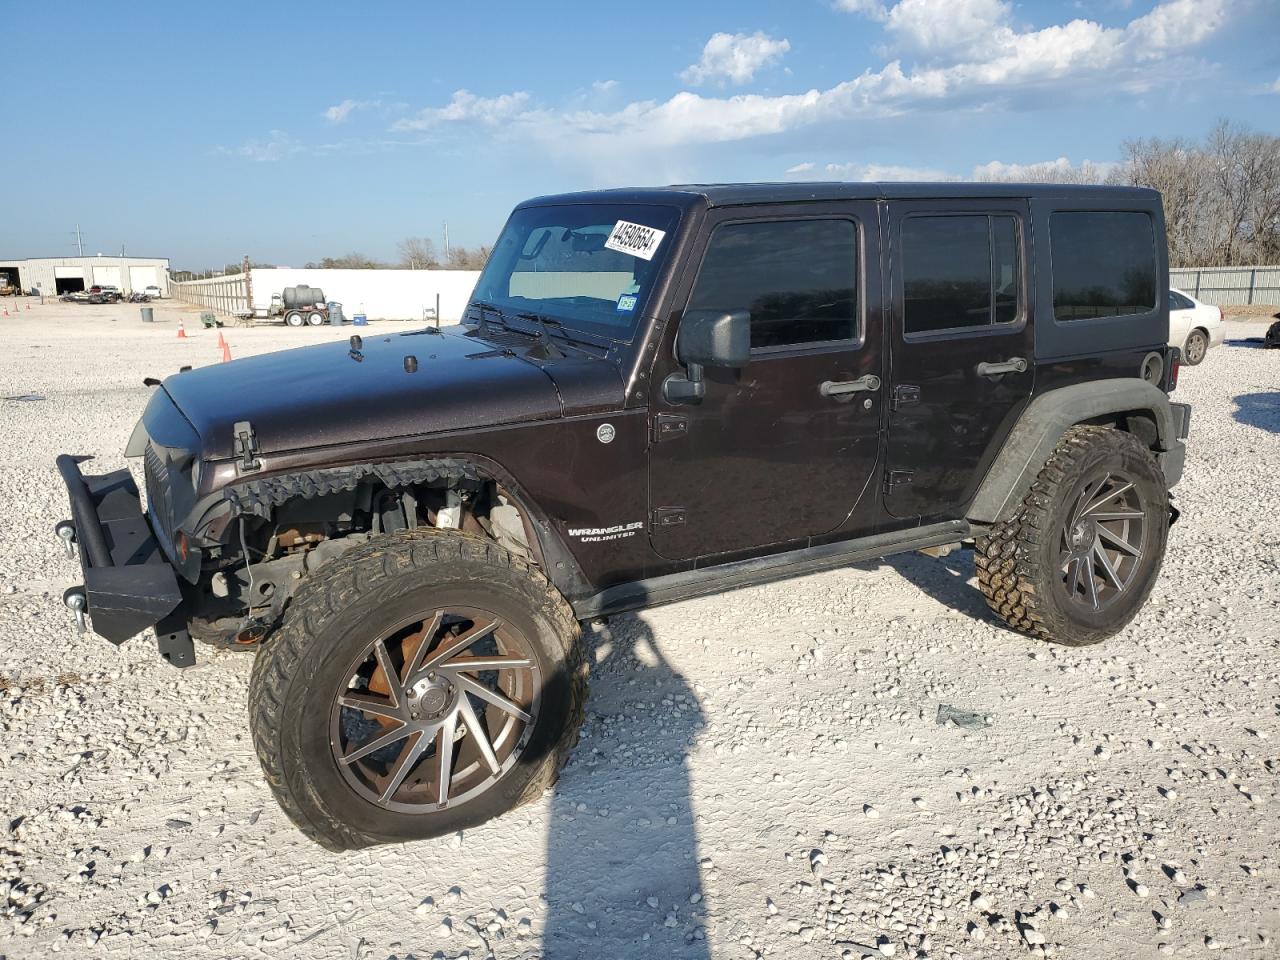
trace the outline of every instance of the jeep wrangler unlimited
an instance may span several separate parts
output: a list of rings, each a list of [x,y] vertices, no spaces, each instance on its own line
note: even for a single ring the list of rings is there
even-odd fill
[[[1141,189],[993,185],[759,184],[600,191],[523,202],[507,221],[458,329],[373,334],[177,373],[156,390],[126,450],[142,460],[147,509],[128,470],[86,477],[72,455],[58,458],[73,514],[56,529],[85,575],[64,601],[115,644],[153,626],[161,655],[178,667],[194,662],[192,638],[257,652],[248,701],[253,738],[270,786],[286,812],[309,837],[333,850],[437,835],[478,824],[537,796],[552,783],[576,739],[588,685],[579,622],[886,555],[972,541],[979,586],[1001,619],[1036,638],[1068,645],[1094,644],[1123,628],[1147,598],[1162,563],[1190,408],[1170,402],[1179,357],[1168,345],[1166,244],[1160,195]]]

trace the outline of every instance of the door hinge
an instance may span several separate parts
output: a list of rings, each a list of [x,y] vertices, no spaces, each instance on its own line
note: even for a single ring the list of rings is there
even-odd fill
[[[900,384],[894,388],[891,404],[891,408],[895,410],[905,405],[919,403],[921,399],[921,389],[918,385]]]
[[[233,430],[234,441],[233,446],[234,455],[239,459],[238,467],[242,471],[248,471],[257,469],[262,465],[255,455],[259,452],[259,447],[254,430],[251,423],[247,421],[242,421],[234,423]]]
[[[652,526],[655,528],[668,527],[685,524],[686,520],[686,509],[682,507],[657,507],[653,513]]]
[[[911,483],[913,479],[913,472],[900,470],[888,470],[885,475],[884,486],[886,491],[891,491],[893,488]]]
[[[686,416],[668,413],[659,413],[654,417],[652,425],[652,441],[657,442],[682,437],[688,435],[689,422]]]

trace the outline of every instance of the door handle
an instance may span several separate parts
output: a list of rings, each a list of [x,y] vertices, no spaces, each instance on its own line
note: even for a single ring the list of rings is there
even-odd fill
[[[861,392],[873,392],[879,389],[881,385],[881,379],[875,375],[866,375],[856,380],[848,381],[824,381],[819,388],[820,394],[825,397],[846,395]]]
[[[976,372],[981,376],[994,376],[1009,373],[1021,373],[1026,371],[1028,366],[1027,361],[1020,357],[1013,357],[1006,361],[1000,362],[982,362],[977,365]]]

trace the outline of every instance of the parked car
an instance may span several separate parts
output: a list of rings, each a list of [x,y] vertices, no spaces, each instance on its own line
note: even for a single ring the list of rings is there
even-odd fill
[[[147,285],[141,292],[145,295],[154,300],[160,299],[162,295],[161,288],[157,285]]]
[[[604,191],[532,199],[514,209],[478,281],[461,331],[423,330],[312,346],[179,372],[156,389],[125,451],[144,465],[146,514],[129,470],[85,477],[75,455],[57,458],[73,512],[57,529],[85,576],[63,602],[115,644],[154,626],[160,654],[175,666],[194,663],[193,639],[257,651],[248,696],[253,741],[277,801],[305,835],[333,850],[443,835],[476,825],[537,797],[554,781],[583,724],[587,662],[578,622],[900,553],[973,544],[978,585],[995,615],[1034,638],[1070,646],[1098,643],[1125,627],[1147,600],[1161,568],[1191,412],[1167,396],[1174,386],[1161,195],[1142,188],[938,184],[902,185],[801,183]]]
[[[1181,348],[1183,362],[1193,366],[1202,363],[1210,347],[1220,345],[1224,341],[1225,327],[1223,312],[1220,307],[1206,304],[1179,290],[1170,287],[1169,295],[1170,337],[1168,345]]]

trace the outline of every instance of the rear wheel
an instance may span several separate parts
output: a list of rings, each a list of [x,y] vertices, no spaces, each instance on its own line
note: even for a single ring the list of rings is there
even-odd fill
[[[1194,366],[1199,364],[1205,359],[1209,346],[1209,340],[1205,331],[1197,328],[1189,334],[1183,349],[1183,361],[1188,365]]]
[[[286,314],[285,321],[287,325],[293,327],[301,327],[305,325],[305,319],[302,313],[295,311]]]
[[[382,539],[342,555],[301,588],[281,627],[259,652],[250,685],[250,720],[257,752],[278,802],[304,833],[325,847],[340,849],[437,836],[480,824],[540,795],[552,783],[578,736],[586,694],[586,672],[578,626],[567,603],[537,570],[488,541],[455,532],[421,530]]]
[[[319,326],[325,324],[325,319],[324,315],[318,312],[312,312],[308,314],[307,321],[310,326]]]
[[[986,537],[978,539],[975,556],[979,585],[990,607],[1011,626],[1045,640],[1075,646],[1097,643],[1118,632],[1132,619],[1150,594],[1161,566],[1167,538],[1170,508],[1164,477],[1150,451],[1133,435],[1101,426],[1075,426],[1064,436],[1013,515],[996,523]]]

